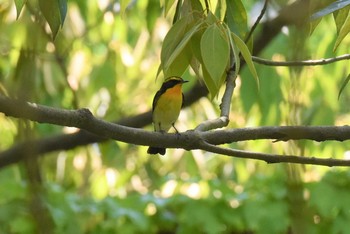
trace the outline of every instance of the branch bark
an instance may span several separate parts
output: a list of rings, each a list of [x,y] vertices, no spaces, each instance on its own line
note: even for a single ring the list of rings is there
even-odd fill
[[[223,144],[246,140],[267,139],[278,141],[297,140],[306,139],[318,141],[333,140],[342,141],[350,139],[350,126],[339,127],[333,126],[318,126],[314,127],[308,126],[263,127],[259,128],[251,128],[228,130],[223,130],[204,132],[191,130],[180,134],[167,134],[147,131],[137,128],[132,128],[108,122],[95,118],[88,109],[70,110],[64,110],[11,99],[0,95],[0,111],[8,116],[26,119],[42,123],[46,123],[64,126],[69,126],[83,129],[104,139],[111,139],[132,144],[171,148],[183,148],[187,150],[201,149],[210,152],[230,156],[242,158],[250,158],[264,161],[270,163],[284,162],[330,166],[350,166],[350,160],[327,159],[312,157],[305,157],[290,155],[281,155],[250,152],[227,148],[216,146]],[[5,152],[0,154],[0,167],[3,167],[14,161],[9,160],[9,154]],[[26,142],[27,146],[32,142]]]
[[[0,167],[2,167],[21,161],[26,153],[26,146],[29,145],[33,148],[33,155],[38,156],[50,152],[60,150],[68,150],[76,147],[107,140],[107,137],[99,136],[84,130],[79,130],[78,132],[70,134],[62,134],[46,137],[42,139],[31,140],[19,143],[8,149],[0,153]],[[281,30],[282,26],[297,24],[307,17],[308,17],[308,0],[299,0],[281,10],[279,16],[268,22],[264,23],[260,34],[254,42],[254,55],[259,54]],[[121,125],[139,128],[143,127],[151,123],[151,111],[149,111],[144,113],[122,119],[116,122]],[[198,82],[191,91],[185,94],[185,106],[188,106],[207,95],[207,89]],[[76,111],[78,112],[72,112],[78,115],[82,112]],[[36,117],[44,119],[44,115]],[[28,117],[32,115],[31,113],[27,113]],[[4,108],[1,105],[0,103],[0,108]],[[18,117],[21,113],[17,113]],[[240,132],[239,128],[236,132]]]

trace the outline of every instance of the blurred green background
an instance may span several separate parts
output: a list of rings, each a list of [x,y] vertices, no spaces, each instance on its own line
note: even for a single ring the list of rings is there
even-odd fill
[[[232,233],[349,233],[350,211],[350,171],[346,168],[328,168],[319,166],[280,164],[268,165],[262,162],[226,157],[197,150],[190,152],[179,149],[169,149],[164,157],[147,155],[145,147],[110,141],[45,154],[39,159],[0,168],[0,233]],[[17,20],[16,4],[22,1],[0,0],[0,94],[54,107],[71,109],[88,108],[97,117],[111,122],[150,110],[154,94],[161,84],[163,78],[155,79],[159,65],[162,41],[170,27],[175,10],[173,5],[166,18],[158,0],[131,1],[122,17],[120,13],[122,2],[109,0],[68,0],[65,20],[55,39],[38,6],[38,1],[28,0]],[[259,92],[249,71],[245,67],[239,76],[233,98],[229,129],[255,126],[306,125],[347,125],[350,119],[349,112],[350,93],[346,87],[338,101],[338,92],[349,72],[349,62],[344,61],[332,64],[314,67],[272,67],[256,64],[260,82]],[[346,37],[334,53],[333,49],[337,36],[337,30],[331,14],[322,20],[311,36],[307,26],[285,27],[259,56],[279,61],[317,59],[349,53],[350,37]],[[232,143],[226,147],[267,153],[288,154],[346,159],[350,157],[350,142],[328,142],[320,143],[309,141],[274,142],[267,140]],[[56,134],[76,132],[76,129],[29,122],[0,115],[0,151],[4,151],[27,139],[42,139]],[[204,121],[218,116],[221,91],[216,99],[203,98],[182,111],[176,126],[180,132],[193,128]],[[264,1],[243,1],[251,26]],[[190,69],[182,76],[192,83],[184,88],[186,92],[199,80]],[[271,1],[270,17],[290,1]]]

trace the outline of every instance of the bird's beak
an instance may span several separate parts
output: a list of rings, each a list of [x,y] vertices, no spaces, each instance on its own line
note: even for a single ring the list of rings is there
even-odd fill
[[[186,83],[190,81],[184,80],[183,79],[182,83]]]

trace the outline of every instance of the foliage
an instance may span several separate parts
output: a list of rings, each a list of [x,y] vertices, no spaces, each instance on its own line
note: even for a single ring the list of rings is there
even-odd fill
[[[150,108],[153,95],[159,86],[154,80],[158,73],[164,76],[181,75],[192,83],[185,87],[186,91],[202,76],[213,98],[211,102],[203,98],[182,113],[176,127],[181,131],[193,128],[203,121],[217,116],[219,107],[215,96],[220,97],[227,70],[236,62],[236,84],[230,116],[230,128],[238,127],[272,125],[343,125],[349,122],[349,96],[346,85],[349,79],[348,64],[341,62],[325,66],[300,68],[268,67],[252,63],[253,40],[245,41],[260,1],[194,1],[156,0],[122,1],[28,1],[15,0],[0,2],[0,94],[50,106],[71,109],[86,107],[97,117],[112,121],[143,112]],[[168,150],[168,155],[163,157],[149,157],[144,147],[109,141],[80,147],[68,151],[62,150],[38,159],[41,190],[35,192],[36,185],[31,181],[30,170],[24,162],[0,170],[0,233],[37,233],[39,228],[32,204],[38,196],[53,222],[52,233],[115,233],[122,229],[124,233],[154,233],[167,232],[190,233],[303,233],[346,233],[350,219],[348,199],[350,175],[347,169],[328,169],[310,166],[268,165],[259,162],[222,157],[198,151]],[[328,0],[326,5],[315,11],[321,13],[320,18],[306,27],[298,25],[286,27],[259,56],[276,60],[299,60],[329,57],[348,52],[349,6],[334,9],[332,17],[323,13],[332,6]],[[320,143],[305,141],[293,142],[246,141],[227,146],[252,151],[341,158],[348,157],[349,142],[332,142]],[[0,150],[5,150],[27,139],[39,139],[58,134],[67,134],[77,130],[13,119],[0,115]],[[267,12],[277,14],[278,9],[286,6],[287,1],[273,1]],[[241,55],[248,66],[238,63]],[[262,31],[259,25],[252,39]],[[257,73],[259,77],[259,92],[257,92]],[[271,20],[268,14],[263,21]]]

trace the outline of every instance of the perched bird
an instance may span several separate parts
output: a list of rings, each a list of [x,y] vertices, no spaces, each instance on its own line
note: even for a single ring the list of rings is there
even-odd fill
[[[184,80],[180,77],[173,76],[166,79],[162,85],[160,89],[155,95],[153,101],[152,111],[153,117],[154,130],[158,132],[168,132],[172,125],[176,130],[174,124],[178,118],[184,99],[182,91],[182,84],[188,82]],[[154,147],[149,147],[147,151],[148,154],[158,154],[164,155],[166,151],[166,148]]]

